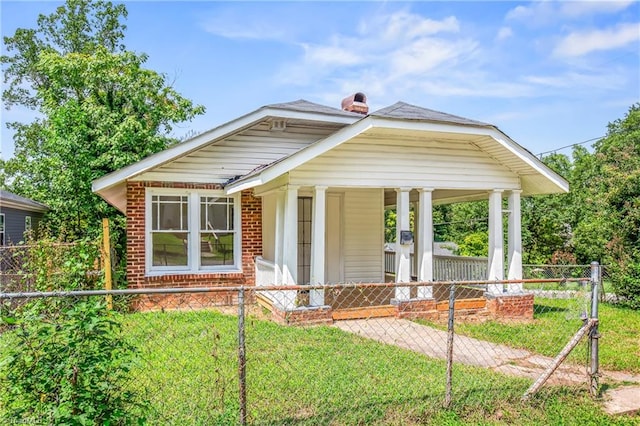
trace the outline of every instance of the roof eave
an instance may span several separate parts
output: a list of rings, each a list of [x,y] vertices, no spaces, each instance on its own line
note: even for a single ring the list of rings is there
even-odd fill
[[[99,194],[103,191],[120,183],[198,150],[206,145],[225,138],[246,128],[250,127],[267,118],[302,119],[325,122],[330,117],[328,121],[341,124],[350,124],[362,118],[357,116],[334,115],[323,112],[316,113],[274,108],[266,106],[199,135],[189,140],[152,155],[144,159],[92,181],[92,191]]]

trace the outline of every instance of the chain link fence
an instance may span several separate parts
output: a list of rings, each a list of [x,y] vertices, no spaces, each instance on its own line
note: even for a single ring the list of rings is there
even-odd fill
[[[0,330],[0,424],[25,422],[59,424],[88,404],[117,405],[120,409],[103,415],[114,425],[127,418],[154,424],[416,424],[445,421],[454,413],[469,422],[482,422],[517,404],[542,375],[551,375],[541,400],[555,393],[546,389],[578,389],[585,394],[598,378],[589,349],[589,339],[583,339],[558,368],[556,358],[595,312],[591,302],[591,288],[577,278],[566,278],[582,287],[573,297],[563,299],[528,294],[528,286],[551,282],[539,279],[522,283],[505,282],[415,283],[400,284],[390,283],[252,288],[243,287],[18,293],[0,292],[2,324]],[[309,293],[322,291],[326,305],[309,306]],[[112,296],[114,309],[107,312],[106,295]],[[501,291],[493,295],[487,293],[499,286]],[[82,400],[90,392],[90,401]]]

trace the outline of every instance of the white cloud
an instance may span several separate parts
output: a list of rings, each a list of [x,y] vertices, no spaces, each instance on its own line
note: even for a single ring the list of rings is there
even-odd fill
[[[316,46],[307,44],[302,44],[305,51],[305,60],[309,63],[315,64],[321,67],[350,66],[357,65],[362,63],[366,60],[360,54],[360,53],[351,49],[340,47],[336,45],[329,45],[325,46],[321,45]]]
[[[554,18],[556,14],[556,9],[555,4],[549,1],[542,1],[540,2],[534,2],[529,6],[524,6],[520,5],[509,11],[506,16],[507,20],[523,21],[533,25],[537,25],[546,23]]]
[[[625,9],[634,2],[629,0],[621,1],[584,0],[580,1],[566,1],[561,3],[560,10],[564,16],[573,17],[579,17],[594,14],[615,13]]]
[[[444,32],[457,33],[460,29],[459,22],[455,17],[451,16],[439,21],[430,19],[411,13],[400,11],[388,17],[380,17],[377,23],[361,27],[363,34],[372,35],[380,29],[379,24],[382,28],[381,38],[386,41],[409,40],[422,37],[429,36]]]
[[[501,41],[509,38],[513,36],[513,32],[511,28],[506,26],[500,28],[496,36],[496,40]]]
[[[640,41],[640,23],[627,23],[620,24],[612,28],[586,31],[580,31],[572,32],[561,40],[555,48],[553,52],[554,56],[559,57],[573,57],[582,56],[595,51],[610,50],[622,47],[630,43]]]
[[[346,86],[352,85],[351,81],[357,80],[362,87],[364,78],[369,89],[384,91],[384,86],[392,82],[396,86],[405,79],[424,78],[425,74],[450,67],[471,57],[478,45],[473,39],[456,35],[460,30],[460,24],[456,18],[451,15],[438,21],[404,11],[399,11],[395,13],[375,16],[361,22],[357,25],[354,33],[334,35],[322,43],[301,43],[304,53],[298,60],[288,64],[281,71],[278,81],[304,85],[312,81],[329,78]],[[339,80],[333,76],[333,72],[339,68],[341,76]]]
[[[512,9],[507,14],[505,19],[510,20],[521,21],[532,26],[536,26],[547,25],[556,22],[565,18],[575,19],[584,17],[589,15],[610,14],[618,12],[625,9],[635,2],[631,0],[614,1],[592,0],[568,1],[557,1],[544,0],[540,1],[535,1],[526,6],[520,5]]]
[[[623,70],[616,68],[609,68],[606,70],[598,70],[591,72],[566,71],[556,75],[530,75],[523,77],[523,81],[529,83],[539,86],[554,89],[567,89],[572,90],[586,88],[593,90],[604,90],[609,91],[619,89],[625,85],[626,81],[625,74]]]

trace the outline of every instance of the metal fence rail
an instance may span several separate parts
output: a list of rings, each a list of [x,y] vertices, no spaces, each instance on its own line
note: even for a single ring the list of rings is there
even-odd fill
[[[531,319],[505,316],[496,320],[490,311],[491,298],[475,287],[483,281],[433,282],[434,296],[431,307],[400,300],[389,301],[399,287],[408,287],[412,294],[421,284],[378,283],[318,286],[287,286],[98,290],[58,292],[0,293],[3,318],[15,318],[0,327],[0,356],[10,347],[23,321],[54,323],[64,330],[65,313],[85,302],[101,304],[107,295],[112,297],[115,310],[105,314],[121,326],[121,336],[135,348],[135,359],[124,387],[144,403],[145,417],[152,424],[284,424],[297,423],[330,424],[400,423],[400,417],[420,423],[434,415],[434,407],[445,405],[454,410],[470,411],[523,395],[530,385],[554,364],[554,358],[590,316],[597,315],[597,305],[592,305],[590,288],[574,298],[564,300],[536,297]],[[567,359],[549,375],[551,383],[597,390],[597,364],[591,358],[591,375],[587,374],[585,362],[588,345],[581,343]],[[280,315],[261,296],[307,292],[311,289],[321,290],[336,302],[335,306],[310,307],[302,304]],[[33,302],[49,307],[35,317],[20,317]],[[9,417],[0,404],[0,423],[8,423],[25,420]],[[224,304],[230,291],[237,295],[235,307]],[[551,283],[555,278],[525,281],[524,285]],[[533,323],[536,331],[523,334]],[[568,278],[568,282],[579,283],[581,278]],[[592,285],[599,285],[597,275]],[[52,376],[64,373],[51,371]]]

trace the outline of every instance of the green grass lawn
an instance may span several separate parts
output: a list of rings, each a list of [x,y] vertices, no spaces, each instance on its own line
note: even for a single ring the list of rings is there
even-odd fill
[[[510,321],[491,321],[480,324],[457,322],[455,326],[456,333],[517,348],[521,348],[552,357],[556,356],[582,324],[579,316],[583,310],[588,311],[588,301],[575,299],[557,299],[535,298],[533,322]],[[600,367],[605,369],[640,373],[640,312],[601,302],[599,309],[599,331],[601,336],[599,340]],[[577,346],[568,358],[569,362],[581,365],[587,365],[587,346],[586,340]],[[442,329],[443,325],[428,323]]]
[[[485,369],[455,365],[453,404],[449,410],[442,407],[445,387],[445,362],[358,337],[327,326],[308,328],[282,326],[250,316],[247,321],[247,387],[249,418],[251,424],[281,425],[458,424],[561,424],[565,425],[634,424],[629,418],[613,418],[602,414],[598,405],[588,398],[586,389],[564,388],[546,388],[528,404],[519,401],[531,381],[497,374]],[[238,424],[237,345],[237,317],[203,310],[188,312],[137,313],[124,316],[125,331],[141,350],[142,361],[130,385],[141,392],[152,408],[148,420],[150,424],[178,424],[193,425]]]

